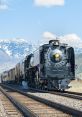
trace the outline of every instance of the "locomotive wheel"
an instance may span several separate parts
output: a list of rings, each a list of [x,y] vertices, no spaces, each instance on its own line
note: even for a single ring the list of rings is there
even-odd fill
[[[65,92],[65,89],[59,89],[60,92]]]

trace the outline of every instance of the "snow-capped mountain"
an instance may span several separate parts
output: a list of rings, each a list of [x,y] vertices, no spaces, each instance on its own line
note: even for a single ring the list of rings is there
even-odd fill
[[[0,39],[0,73],[4,71],[9,69],[10,68],[14,67],[16,63],[17,63],[21,60],[27,55],[32,52],[33,48],[34,49],[33,45],[28,43],[26,40],[17,38],[15,39]]]
[[[25,41],[27,40],[17,38],[18,39],[8,39],[0,40],[0,49],[3,51],[12,59],[12,58],[17,59],[23,58],[32,51],[32,45],[27,43],[29,42]]]
[[[74,48],[76,55],[78,54],[82,54],[82,48],[77,47],[79,48]]]
[[[2,49],[0,47],[0,62],[3,63],[5,61],[9,61],[10,59],[10,58],[6,52]]]

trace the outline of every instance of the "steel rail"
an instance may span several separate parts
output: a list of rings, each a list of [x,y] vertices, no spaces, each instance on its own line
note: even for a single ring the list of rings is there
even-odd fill
[[[82,96],[71,93],[66,91],[66,92],[53,91],[49,91],[41,90],[30,88],[30,90],[32,90],[33,92],[33,90],[37,92],[50,93],[51,94],[58,95],[66,97],[75,99],[82,100]]]
[[[58,103],[51,101],[50,101],[46,99],[44,99],[40,97],[35,96],[31,94],[26,93],[20,90],[13,88],[9,86],[1,84],[3,85],[0,85],[4,87],[12,90],[22,94],[28,97],[40,102],[45,104],[49,106],[59,110],[65,113],[72,115],[76,117],[82,117],[82,111],[77,110],[72,108]]]
[[[77,95],[82,96],[82,93],[78,92],[77,92],[65,91],[65,93],[73,94]]]
[[[32,112],[31,111],[31,110],[27,108],[22,104],[15,99],[7,93],[4,89],[0,87],[0,91],[11,101],[20,112],[22,112],[25,117],[36,117],[37,115]]]

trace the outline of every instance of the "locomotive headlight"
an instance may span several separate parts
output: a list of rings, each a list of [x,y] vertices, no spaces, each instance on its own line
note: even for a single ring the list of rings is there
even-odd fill
[[[60,61],[61,57],[59,53],[54,54],[53,56],[55,60],[56,61]]]
[[[57,52],[54,56],[56,58],[60,58],[60,56]]]
[[[62,52],[61,51],[56,49],[56,50],[51,52],[50,57],[53,62],[60,62],[62,58]]]

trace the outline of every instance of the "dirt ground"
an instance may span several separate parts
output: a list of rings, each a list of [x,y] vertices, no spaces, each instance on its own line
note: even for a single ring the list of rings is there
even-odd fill
[[[68,85],[73,86],[67,90],[69,91],[80,92],[82,93],[82,80],[75,80],[73,81]]]

